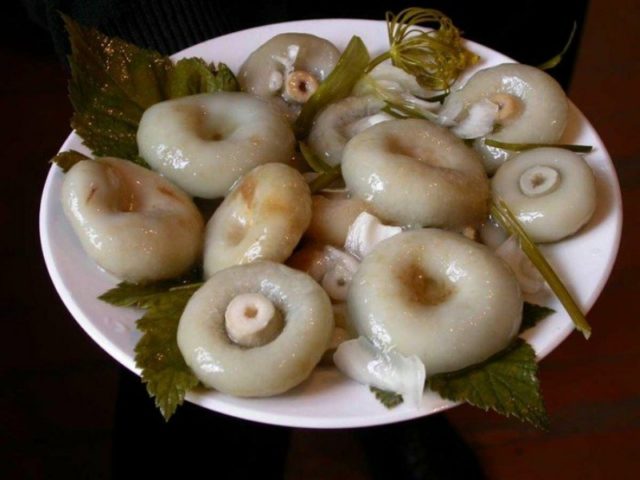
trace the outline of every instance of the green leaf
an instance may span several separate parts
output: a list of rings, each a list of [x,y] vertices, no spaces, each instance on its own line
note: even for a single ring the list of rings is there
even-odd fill
[[[454,401],[463,401],[487,411],[490,409],[506,416],[514,416],[519,419],[530,423],[538,428],[548,429],[548,418],[540,392],[534,349],[519,337],[511,346],[482,363],[454,372],[434,375],[428,379],[427,386],[444,398]]]
[[[547,317],[555,312],[555,310],[545,306],[524,302],[523,307],[522,320],[519,334],[531,328],[532,328]]]
[[[357,82],[365,72],[370,58],[366,47],[360,37],[353,36],[329,76],[321,83],[316,91],[303,106],[302,110],[295,123],[294,128],[298,138],[305,138],[308,133],[314,119],[321,110],[328,105],[348,96]]]
[[[64,173],[68,172],[75,164],[83,160],[91,159],[89,157],[75,150],[68,150],[70,151],[61,152],[51,159],[51,163],[55,163],[57,165],[62,169]]]
[[[69,93],[74,109],[71,125],[82,138],[84,143],[97,156],[114,156],[131,160],[142,165],[147,165],[138,155],[136,133],[140,119],[145,110],[154,104],[164,100],[190,94],[223,90],[237,90],[238,86],[234,76],[225,65],[220,64],[218,71],[200,59],[184,59],[175,66],[169,58],[151,50],[143,49],[117,38],[111,38],[92,28],[83,27],[63,14],[71,46],[70,64],[72,76],[69,85]]]
[[[218,72],[213,64],[207,64],[202,58],[187,58],[177,62],[174,67],[169,73],[167,89],[169,98],[176,98],[201,93],[214,92],[222,90],[231,91],[240,89],[235,78],[226,65],[220,63]]]
[[[386,408],[391,409],[403,403],[403,398],[401,394],[380,389],[374,386],[370,386],[370,390],[375,396]]]
[[[145,285],[135,285],[124,282],[99,297],[103,301],[119,306],[133,306],[146,309],[145,315],[135,323],[143,334],[135,348],[135,356],[136,366],[142,370],[142,381],[146,384],[149,395],[155,398],[155,403],[167,421],[172,416],[178,406],[182,404],[188,391],[200,383],[185,362],[177,344],[177,331],[181,315],[189,299],[202,284],[198,283],[185,284],[183,280],[174,280]]]

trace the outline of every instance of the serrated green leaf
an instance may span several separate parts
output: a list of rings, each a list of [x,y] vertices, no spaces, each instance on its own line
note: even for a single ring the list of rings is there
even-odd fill
[[[89,159],[89,157],[75,150],[68,150],[70,151],[61,152],[51,159],[51,163],[54,163],[60,167],[63,171],[65,173],[71,169],[75,164],[83,160]]]
[[[119,306],[143,308],[147,310],[144,316],[135,323],[143,335],[134,349],[136,366],[142,370],[141,379],[146,385],[149,395],[153,397],[165,420],[169,420],[178,406],[182,404],[188,391],[198,385],[198,380],[185,362],[177,344],[177,331],[180,318],[189,299],[202,284],[198,283],[184,283],[184,280],[172,280],[145,285],[136,285],[124,282],[99,297],[103,301]]]
[[[127,282],[121,282],[115,287],[100,295],[98,299],[115,306],[128,307],[148,308],[157,300],[155,297],[161,297],[169,293],[183,289],[190,289],[197,288],[202,285],[201,279],[203,274],[197,269],[188,273],[180,278],[155,282],[146,284],[135,284]]]
[[[365,72],[370,59],[368,51],[360,37],[353,36],[331,73],[319,86],[315,92],[304,105],[295,123],[295,130],[298,138],[305,138],[308,133],[314,119],[321,110],[328,105],[348,96],[357,82]]]
[[[384,390],[378,388],[370,385],[370,390],[375,396],[378,401],[383,404],[386,408],[390,409],[394,408],[404,402],[402,395],[397,393]]]
[[[69,93],[74,109],[71,125],[82,138],[84,143],[97,156],[112,156],[128,159],[142,165],[148,166],[138,155],[136,133],[141,116],[148,107],[161,101],[186,95],[223,90],[238,90],[238,85],[233,73],[222,63],[217,69],[196,58],[182,60],[176,65],[167,57],[157,52],[141,48],[117,38],[111,38],[92,28],[83,27],[68,17],[63,15],[71,46],[70,62],[72,77],[69,84]]]
[[[480,408],[486,411],[490,409],[506,416],[514,416],[519,419],[530,423],[538,428],[548,429],[548,418],[540,392],[535,353],[532,347],[522,339],[517,339],[511,346],[482,363],[454,372],[434,375],[427,380],[427,387],[440,394],[443,398],[455,401],[463,401]]]
[[[235,78],[226,65],[220,64],[217,72],[215,66],[207,63],[202,58],[186,58],[177,62],[174,67],[169,73],[167,86],[169,98],[175,98],[202,93],[209,93],[224,90],[229,91],[240,89]]]
[[[519,334],[533,327],[553,313],[555,313],[555,310],[545,306],[524,302],[523,307],[521,327]]]

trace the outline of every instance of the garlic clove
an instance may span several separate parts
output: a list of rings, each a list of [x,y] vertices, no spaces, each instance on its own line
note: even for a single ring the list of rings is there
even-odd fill
[[[492,132],[498,115],[499,109],[498,105],[486,99],[483,99],[471,105],[465,118],[459,122],[456,126],[452,128],[452,132],[459,137],[463,139],[472,139],[486,136]]]
[[[401,394],[408,405],[419,408],[422,400],[426,376],[425,364],[415,355],[405,356],[392,349],[379,349],[366,338],[361,336],[357,339],[345,341],[339,345],[333,357],[335,364],[340,371],[357,382]]]
[[[389,226],[382,224],[377,217],[366,212],[362,212],[355,220],[349,229],[345,243],[345,250],[357,259],[362,259],[380,242],[397,234],[402,232],[402,228],[395,226]]]

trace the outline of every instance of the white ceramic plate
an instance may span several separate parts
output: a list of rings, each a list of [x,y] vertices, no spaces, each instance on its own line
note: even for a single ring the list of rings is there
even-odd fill
[[[64,216],[59,199],[63,174],[55,165],[50,171],[43,192],[40,216],[40,232],[45,261],[54,284],[64,303],[82,328],[106,351],[131,371],[139,373],[134,363],[134,347],[140,335],[135,328],[135,321],[140,315],[139,311],[114,307],[100,301],[96,297],[115,285],[117,280],[99,269],[84,253]],[[255,421],[296,427],[333,428],[368,426],[396,422],[426,415],[449,408],[454,404],[426,391],[422,408],[418,410],[402,405],[392,410],[385,409],[365,387],[347,379],[333,368],[318,368],[306,382],[286,394],[271,398],[257,399],[235,398],[214,391],[188,394],[188,400],[211,410]],[[575,237],[544,249],[545,253],[584,311],[588,311],[605,285],[617,253],[621,230],[621,202],[618,181],[608,153],[594,129],[573,104],[570,110],[570,123],[563,142],[594,145],[595,150],[586,157],[597,177],[598,207],[591,222]],[[387,49],[387,36],[384,22],[340,19],[282,23],[238,32],[201,43],[175,55],[175,59],[192,56],[202,57],[209,61],[224,62],[237,72],[243,61],[253,50],[276,34],[286,32],[308,32],[327,38],[343,50],[352,35],[360,35],[373,56]],[[572,332],[572,324],[555,298],[549,297],[542,299],[532,299],[550,306],[558,312],[527,333],[526,337],[541,358],[548,354]],[[482,57],[481,68],[509,60],[506,56],[469,41],[468,46]],[[60,150],[75,149],[89,154],[77,134],[71,133]],[[603,326],[595,324],[596,331]]]

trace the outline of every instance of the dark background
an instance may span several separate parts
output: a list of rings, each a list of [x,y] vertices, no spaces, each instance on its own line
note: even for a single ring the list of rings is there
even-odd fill
[[[119,466],[113,464],[114,439],[136,454],[136,446],[157,415],[141,389],[132,401],[131,393],[138,383],[84,334],[61,303],[47,275],[40,248],[37,223],[40,196],[50,160],[68,134],[71,109],[66,94],[67,74],[54,51],[49,33],[29,21],[20,2],[4,6],[0,34],[0,101],[3,160],[0,212],[3,283],[0,292],[3,331],[0,370],[0,473],[5,478],[121,478]],[[588,318],[595,331],[588,343],[575,333],[542,362],[540,376],[551,423],[550,432],[539,432],[517,422],[462,405],[445,415],[472,448],[490,479],[561,478],[565,479],[634,478],[640,470],[637,446],[640,440],[640,390],[638,386],[640,319],[637,299],[640,232],[637,217],[640,188],[638,126],[640,71],[640,7],[635,0],[591,1],[581,41],[575,45],[576,63],[569,95],[599,131],[618,169],[625,205],[625,222],[621,250],[610,281]],[[583,2],[559,3],[556,9],[533,2],[489,6],[484,2],[432,2],[428,5],[443,8],[466,33],[467,37],[500,50],[521,61],[536,64],[560,50],[571,25],[565,10]],[[327,478],[364,479],[372,477],[355,431],[315,431],[296,428],[292,435],[286,470],[286,478]],[[231,20],[218,28],[230,30],[292,18],[335,17],[363,17],[361,10],[345,5],[308,5],[304,2],[242,14],[246,6],[232,2],[224,7]],[[147,410],[126,413],[129,430],[120,425],[114,435],[116,409],[122,422],[123,399],[149,405]],[[213,430],[223,422],[228,427],[246,430],[248,422],[221,419],[202,426]],[[369,16],[379,18],[390,2],[369,2]],[[144,451],[150,463],[160,463],[172,445],[159,452]],[[555,74],[567,79],[570,61]],[[208,461],[215,476],[215,449]],[[56,2],[71,9],[81,2]]]

